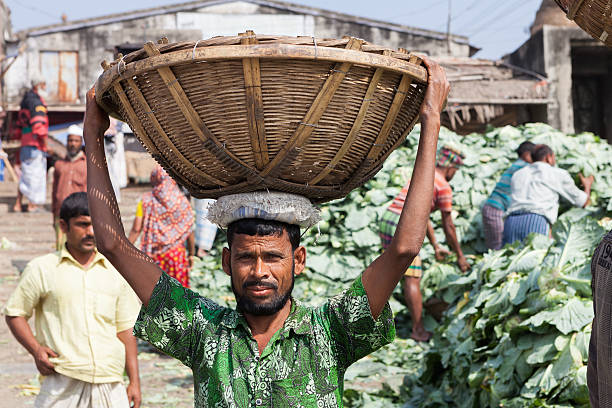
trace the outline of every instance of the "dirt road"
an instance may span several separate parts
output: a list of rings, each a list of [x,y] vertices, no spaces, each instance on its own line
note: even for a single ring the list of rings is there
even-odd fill
[[[29,260],[52,251],[54,246],[54,234],[52,226],[52,217],[47,204],[45,211],[38,213],[13,213],[12,208],[17,187],[15,183],[7,182],[0,182],[0,240],[4,240],[4,246],[14,246],[10,248],[0,249],[0,305],[4,306],[8,297],[16,286],[21,272]],[[182,408],[193,407],[193,389],[191,371],[176,360],[154,353],[146,343],[139,343],[139,364],[140,368],[143,400],[142,408]],[[32,405],[40,382],[32,357],[18,344],[9,331],[3,318],[0,324],[0,400],[3,407],[26,407]],[[121,214],[126,230],[130,227],[134,216],[137,200],[148,187],[132,187],[122,190]]]

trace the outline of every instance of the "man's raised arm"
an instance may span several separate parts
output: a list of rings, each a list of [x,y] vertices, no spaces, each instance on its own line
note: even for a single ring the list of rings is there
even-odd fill
[[[421,120],[421,131],[418,150],[410,185],[400,219],[390,246],[365,270],[362,276],[362,282],[366,291],[373,317],[378,318],[394,289],[406,270],[420,250],[425,236],[433,196],[435,163],[438,137],[440,126],[440,114],[450,90],[450,86],[446,78],[444,70],[436,63],[425,58],[424,62],[429,74],[428,85],[420,114]]]
[[[162,272],[152,259],[132,245],[127,238],[121,221],[119,209],[109,176],[104,150],[104,133],[109,125],[109,117],[97,104],[95,98],[95,91],[93,87],[87,94],[87,101],[84,125],[84,136],[87,161],[87,190],[90,213],[94,229],[94,233],[98,250],[107,258],[126,280],[143,303],[147,305],[153,290]]]

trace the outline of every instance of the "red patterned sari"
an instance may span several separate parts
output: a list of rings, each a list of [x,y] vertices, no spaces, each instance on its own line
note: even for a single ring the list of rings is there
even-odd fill
[[[143,215],[143,235],[141,239],[142,250],[150,256],[166,273],[177,280],[185,287],[189,287],[189,262],[186,254],[185,243],[191,231],[193,223],[193,213],[189,202],[177,185],[159,165],[151,173],[152,192],[144,194],[142,199]]]

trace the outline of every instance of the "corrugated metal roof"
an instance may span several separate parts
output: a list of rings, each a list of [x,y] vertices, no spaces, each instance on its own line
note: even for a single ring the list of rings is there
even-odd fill
[[[71,21],[50,25],[35,27],[19,31],[16,35],[32,37],[58,32],[75,30],[98,25],[108,24],[176,12],[192,10],[208,6],[230,3],[238,0],[200,0],[176,4],[107,15],[93,18]],[[446,39],[446,33],[424,29],[351,15],[323,9],[274,0],[240,0],[250,3],[268,7],[290,11],[296,13],[318,16],[400,32],[409,34],[438,39]],[[457,43],[470,45],[467,36],[451,35],[451,39]]]

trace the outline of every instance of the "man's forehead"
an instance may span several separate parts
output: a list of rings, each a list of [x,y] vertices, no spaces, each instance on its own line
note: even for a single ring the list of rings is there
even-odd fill
[[[78,215],[80,216],[72,217],[70,220],[71,222],[76,223],[91,223],[91,217],[87,215]]]
[[[282,234],[258,235],[239,234],[235,234],[232,241],[232,248],[237,249],[246,249],[258,246],[280,248],[287,246],[292,246],[288,234],[284,229]]]

